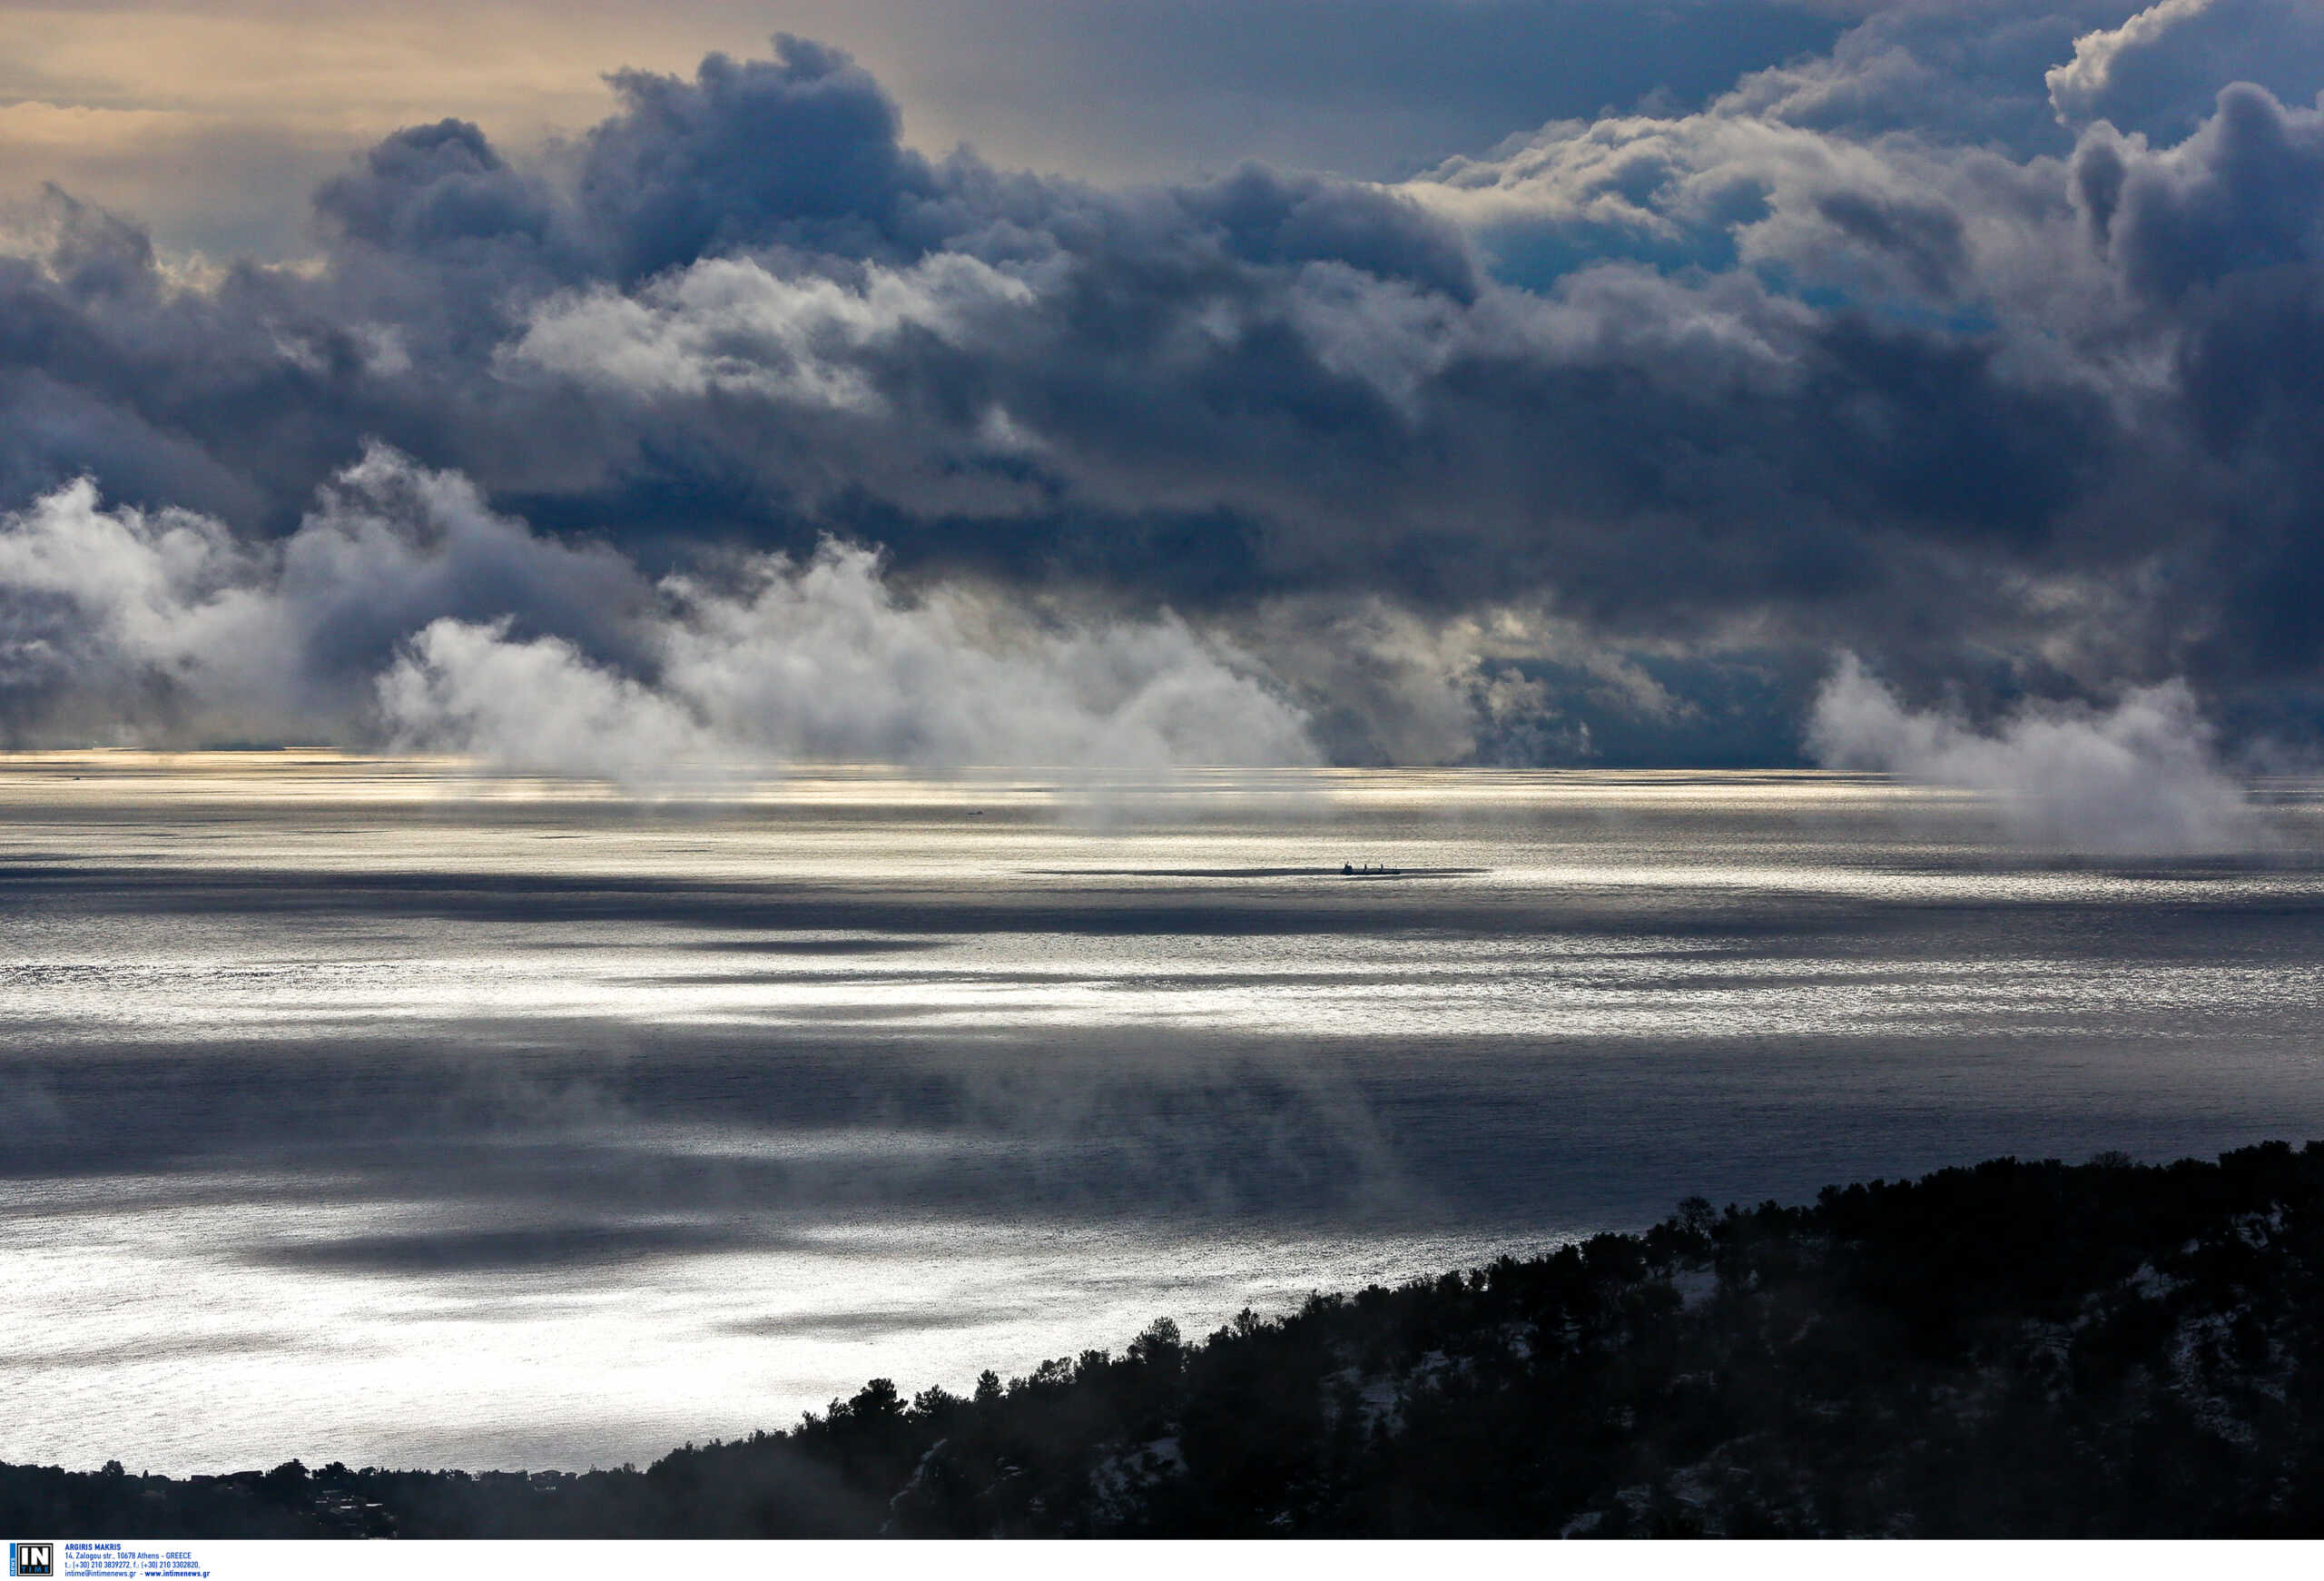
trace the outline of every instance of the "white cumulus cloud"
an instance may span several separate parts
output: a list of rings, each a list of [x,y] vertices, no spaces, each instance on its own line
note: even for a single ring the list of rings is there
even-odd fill
[[[1817,697],[1809,725],[1809,748],[1828,767],[1888,772],[1914,783],[1974,791],[1986,796],[2018,839],[2043,849],[2123,855],[2183,855],[2245,849],[2255,841],[2256,826],[2245,793],[2217,759],[2213,733],[2183,681],[2129,690],[2111,708],[2027,703],[1993,730],[1980,730],[1955,711],[1910,709],[1850,655],[1845,656]]]
[[[465,752],[500,766],[606,776],[636,786],[697,777],[723,763],[850,760],[943,768],[993,765],[1107,768],[1313,762],[1305,716],[1250,660],[1175,617],[1078,620],[972,587],[938,585],[908,596],[891,584],[875,553],[832,541],[802,561],[773,553],[737,558],[716,575],[648,579],[611,549],[558,542],[487,509],[468,481],[377,448],[338,479],[296,532],[278,544],[251,544],[199,513],[106,508],[93,484],[77,482],[0,519],[0,726],[14,741],[172,743],[257,738]]]

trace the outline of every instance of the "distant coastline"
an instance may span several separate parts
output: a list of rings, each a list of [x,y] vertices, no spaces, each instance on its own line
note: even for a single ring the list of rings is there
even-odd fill
[[[1911,1181],[1827,1188],[1812,1205],[1718,1209],[1697,1198],[1654,1228],[1397,1287],[1323,1297],[1278,1319],[1247,1313],[1200,1340],[1157,1321],[1118,1355],[1094,1349],[1005,1382],[989,1371],[967,1398],[934,1388],[909,1397],[884,1378],[786,1430],[676,1450],[645,1469],[530,1474],[302,1467],[189,1478],[0,1465],[0,1526],[54,1537],[1844,1536],[1930,1537],[2314,1537],[2324,1532],[2324,1141],[2146,1167],[2112,1154],[2079,1165],[1999,1159]]]

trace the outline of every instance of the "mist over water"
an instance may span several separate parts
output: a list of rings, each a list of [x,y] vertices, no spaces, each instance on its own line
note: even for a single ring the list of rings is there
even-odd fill
[[[278,1462],[586,1467],[783,1422],[879,1373],[911,1389],[1124,1340],[1157,1315],[1201,1329],[1235,1311],[1651,1221],[1689,1192],[1746,1201],[1996,1154],[2170,1156],[2324,1131],[2324,804],[2306,783],[2256,787],[2257,855],[2166,859],[2032,855],[1993,798],[1853,775],[1280,771],[1139,778],[909,780],[871,769],[722,781],[713,800],[633,802],[585,782],[479,778],[456,761],[287,754],[78,754],[0,759],[0,1198],[10,1249],[0,1292],[0,1458],[188,1471]]]

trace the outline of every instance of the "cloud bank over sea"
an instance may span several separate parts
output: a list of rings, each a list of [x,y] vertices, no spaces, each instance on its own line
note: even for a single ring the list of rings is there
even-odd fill
[[[311,258],[188,258],[125,216],[52,185],[15,212],[0,274],[0,716],[10,741],[288,739],[469,749],[501,761],[614,774],[689,756],[882,756],[919,763],[1794,762],[1814,753],[1984,786],[1968,746],[2068,728],[2216,749],[2314,739],[2324,702],[2324,25],[2308,0],[1908,1],[1821,15],[1809,44],[1712,84],[1692,42],[1679,91],[1656,76],[1650,32],[1600,40],[1615,106],[1535,124],[1390,182],[1248,161],[1201,180],[1095,183],[915,148],[897,98],[844,51],[786,35],[763,56],[708,55],[690,73],[615,72],[612,115],[526,153],[456,117],[396,131],[313,190]],[[1836,648],[1879,675],[1822,692]]]
[[[1313,760],[1300,716],[1247,665],[1173,618],[1075,626],[954,585],[902,603],[871,551],[827,540],[803,562],[772,552],[734,558],[718,578],[671,576],[653,583],[611,549],[563,546],[489,510],[469,482],[376,447],[327,486],[316,509],[280,543],[246,544],[217,519],[182,510],[108,509],[83,481],[0,521],[0,578],[16,607],[10,698],[25,735],[55,735],[102,719],[129,741],[330,736],[472,755],[506,766],[592,774],[637,785],[665,784],[737,758],[872,761],[950,768],[982,764],[1067,765],[1293,764]]]
[[[2181,681],[2132,690],[2109,708],[2028,703],[1987,731],[1971,726],[1956,708],[1908,709],[1849,654],[1817,694],[1809,730],[1811,748],[1828,766],[1892,773],[1912,783],[1978,792],[1994,805],[2013,836],[2037,848],[2099,854],[2175,855],[2250,849],[2263,843],[2264,835],[2242,787],[2220,762],[2213,731]]]

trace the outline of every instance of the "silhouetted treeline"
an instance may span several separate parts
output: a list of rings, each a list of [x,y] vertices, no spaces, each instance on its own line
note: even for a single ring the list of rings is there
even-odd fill
[[[645,1470],[525,1475],[303,1468],[182,1479],[0,1467],[0,1527],[56,1537],[400,1535],[406,1537],[1821,1535],[2131,1537],[2324,1535],[2324,1142],[2145,1168],[2109,1156],[2082,1166],[2002,1160],[1905,1181],[1827,1189],[1812,1207],[1715,1210],[1699,1199],[1642,1235],[1602,1235],[1545,1257],[1350,1295],[1318,1296],[1279,1320],[1246,1314],[1199,1342],[1158,1321],[1118,1355],[1094,1349],[1004,1383],[989,1372],[967,1398],[933,1388],[908,1399],[884,1378],[785,1431],[675,1451]]]

